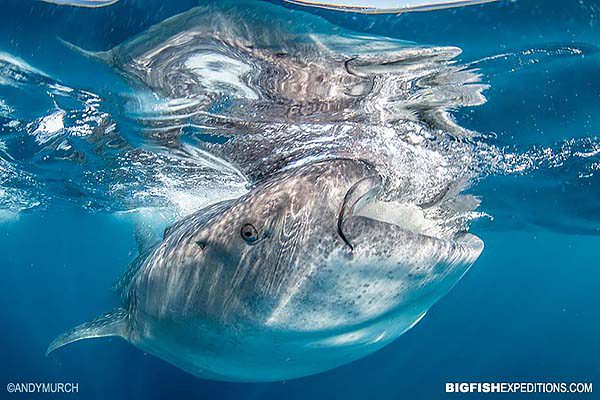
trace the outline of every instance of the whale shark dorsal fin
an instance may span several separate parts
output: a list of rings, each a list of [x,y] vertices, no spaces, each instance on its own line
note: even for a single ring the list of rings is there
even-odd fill
[[[93,320],[80,325],[58,336],[48,347],[45,355],[48,355],[57,349],[76,341],[87,339],[111,336],[117,336],[127,338],[129,329],[129,316],[126,310],[122,308],[118,308]]]

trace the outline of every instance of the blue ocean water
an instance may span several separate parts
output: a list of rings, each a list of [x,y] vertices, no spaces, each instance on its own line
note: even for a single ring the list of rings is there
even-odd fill
[[[109,288],[137,253],[133,222],[124,212],[140,207],[167,207],[165,190],[177,194],[176,204],[187,203],[186,182],[199,183],[207,176],[184,176],[183,182],[157,187],[143,179],[155,177],[152,168],[128,170],[121,157],[122,140],[137,150],[166,145],[154,135],[139,135],[140,123],[130,116],[143,113],[131,105],[142,90],[114,66],[77,53],[57,37],[88,50],[107,50],[167,18],[200,4],[196,1],[124,0],[108,8],[92,10],[60,7],[31,1],[6,0],[0,18],[0,82],[11,80],[21,83],[0,85],[0,189],[1,201],[0,244],[3,278],[0,282],[3,342],[2,382],[78,382],[79,392],[63,397],[84,399],[105,398],[314,398],[387,399],[478,398],[483,395],[451,395],[444,392],[446,382],[598,382],[600,375],[598,256],[600,225],[600,166],[598,56],[600,6],[593,1],[558,1],[522,0],[417,14],[368,16],[274,4],[296,12],[309,12],[336,26],[363,34],[385,36],[426,46],[454,46],[463,50],[456,62],[477,71],[487,101],[472,105],[451,102],[446,105],[458,126],[481,133],[481,142],[501,152],[479,147],[473,161],[482,165],[467,192],[482,199],[478,210],[490,216],[471,221],[469,230],[483,239],[487,247],[470,272],[414,328],[374,355],[328,372],[287,382],[235,384],[200,380],[115,338],[80,342],[45,358],[46,347],[58,333],[111,308],[116,302]],[[44,118],[63,109],[62,124],[74,130],[37,130]],[[184,137],[194,143],[206,133],[191,123]],[[177,168],[166,175],[170,180],[183,172]],[[2,398],[19,397],[1,390]],[[510,398],[529,398],[534,396],[511,394]],[[576,398],[595,398],[593,393]]]

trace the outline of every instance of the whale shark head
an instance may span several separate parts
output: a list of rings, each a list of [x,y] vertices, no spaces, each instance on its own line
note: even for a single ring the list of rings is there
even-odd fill
[[[403,303],[423,301],[413,318],[421,314],[438,298],[452,287],[481,252],[482,243],[472,235],[461,233],[449,238],[436,238],[417,231],[409,224],[403,223],[393,205],[377,200],[381,179],[371,164],[349,160],[329,160],[285,171],[236,200],[219,203],[200,211],[171,228],[138,275],[135,285],[138,306],[143,305],[146,314],[158,318],[199,320],[300,332],[343,331],[375,319],[401,311]]]

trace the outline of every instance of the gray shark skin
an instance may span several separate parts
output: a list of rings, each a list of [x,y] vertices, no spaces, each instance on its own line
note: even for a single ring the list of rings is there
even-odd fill
[[[137,259],[119,284],[122,297],[122,307],[60,336],[49,346],[48,353],[76,340],[106,336],[119,336],[141,349],[161,358],[198,377],[227,381],[274,381],[300,377],[324,371],[365,356],[381,348],[415,325],[430,307],[453,287],[483,250],[483,242],[471,234],[460,233],[449,241],[427,236],[369,214],[369,204],[376,203],[381,180],[371,165],[361,161],[336,159],[309,164],[283,171],[237,199],[215,204],[193,214],[166,230],[164,239]]]

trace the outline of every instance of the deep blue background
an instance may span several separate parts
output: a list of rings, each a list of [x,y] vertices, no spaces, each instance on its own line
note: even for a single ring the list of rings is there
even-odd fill
[[[591,381],[600,389],[600,275],[598,223],[600,216],[598,179],[578,180],[560,168],[524,177],[490,178],[472,190],[483,197],[483,209],[497,218],[474,225],[473,231],[484,239],[487,248],[470,273],[412,330],[385,349],[365,359],[323,374],[288,382],[268,384],[233,384],[199,380],[119,340],[97,340],[74,344],[45,359],[44,352],[49,342],[61,331],[111,308],[115,300],[108,288],[136,253],[132,225],[125,220],[110,215],[60,209],[32,212],[0,221],[0,305],[3,311],[0,320],[0,386],[10,382],[66,381],[79,382],[79,393],[60,398],[105,399],[153,399],[176,398],[215,399],[365,399],[370,398],[403,399],[481,398],[485,395],[445,395],[445,381]],[[593,46],[600,44],[596,1],[521,0],[455,10],[398,16],[359,16],[323,11],[314,12],[349,28],[430,44],[461,46],[463,61],[550,44],[584,44],[589,53],[583,58],[550,61],[511,74],[484,70],[484,80],[491,84],[487,105],[455,114],[462,124],[485,133],[496,133],[498,143],[524,148],[530,145],[551,145],[567,138],[595,136],[600,129],[598,63]],[[111,92],[124,87],[107,67],[70,54],[56,39],[57,35],[90,49],[106,49],[170,15],[191,7],[195,1],[122,0],[118,5],[100,10],[76,10],[21,0],[3,0],[0,18],[0,50],[20,57],[74,87],[86,87],[93,78],[96,90]],[[596,395],[554,395],[547,398],[600,398]],[[0,398],[17,398],[25,395],[9,395],[1,388]]]

